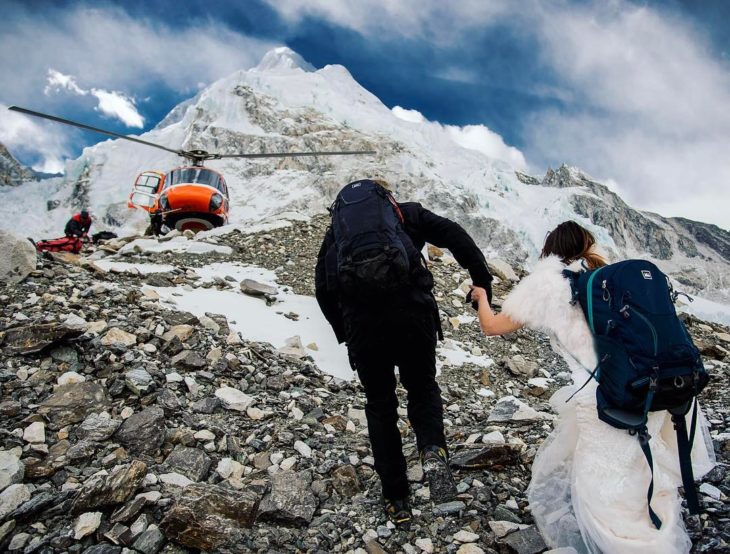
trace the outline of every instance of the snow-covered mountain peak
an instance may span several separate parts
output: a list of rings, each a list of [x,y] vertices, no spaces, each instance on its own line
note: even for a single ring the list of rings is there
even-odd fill
[[[254,69],[257,71],[274,71],[299,69],[306,72],[314,72],[315,68],[297,53],[288,47],[282,46],[268,51],[263,57],[259,63]]]
[[[274,220],[294,211],[307,215],[323,213],[343,184],[362,177],[381,177],[393,184],[398,200],[421,202],[427,207],[461,222],[489,256],[501,257],[517,265],[529,265],[538,254],[547,231],[569,218],[587,226],[615,259],[623,257],[650,257],[689,290],[724,303],[730,301],[730,284],[726,277],[730,263],[730,234],[711,226],[642,213],[626,205],[619,196],[575,167],[562,166],[540,178],[525,174],[520,152],[484,126],[445,126],[402,108],[390,109],[369,91],[362,87],[343,66],[329,65],[316,70],[289,48],[277,48],[267,53],[257,67],[236,72],[213,83],[173,109],[160,124],[141,138],[172,148],[199,149],[226,154],[267,152],[376,150],[376,155],[245,160],[214,160],[206,164],[224,173],[231,196],[231,223],[245,225]],[[26,234],[39,238],[60,232],[70,210],[89,205],[102,223],[129,230],[144,222],[143,213],[127,210],[126,201],[137,173],[154,168],[165,173],[182,162],[176,155],[124,141],[105,141],[85,150],[80,158],[67,164],[65,177],[42,184],[31,183],[0,193],[0,229],[24,205]]]

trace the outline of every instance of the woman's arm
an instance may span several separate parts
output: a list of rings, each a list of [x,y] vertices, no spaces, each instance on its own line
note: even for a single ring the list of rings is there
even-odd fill
[[[472,287],[472,300],[478,302],[478,314],[481,330],[488,336],[504,335],[522,328],[523,324],[516,322],[506,315],[501,313],[495,315],[492,311],[488,300],[486,291],[482,288],[478,287]]]

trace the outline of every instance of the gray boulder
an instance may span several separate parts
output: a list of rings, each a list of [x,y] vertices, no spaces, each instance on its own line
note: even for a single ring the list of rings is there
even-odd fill
[[[4,520],[6,516],[15,510],[24,503],[31,499],[31,495],[30,490],[27,485],[18,483],[8,486],[0,495],[0,521]]]
[[[91,413],[74,431],[74,435],[77,439],[95,442],[100,442],[108,439],[116,432],[122,421],[112,419],[109,417],[105,417],[99,414]]]
[[[278,292],[276,288],[256,281],[251,279],[243,279],[240,284],[241,291],[245,294],[257,297],[266,297],[275,296]]]
[[[164,466],[168,471],[181,474],[196,482],[203,480],[207,476],[211,463],[211,459],[202,450],[195,448],[177,445],[164,462]]]
[[[35,247],[27,239],[23,239],[7,231],[0,230],[0,282],[15,284],[24,280],[30,273],[36,269],[37,261],[37,255]]]
[[[355,468],[351,465],[347,464],[335,468],[332,473],[332,480],[334,488],[342,496],[346,498],[351,497],[361,491],[361,485]]]
[[[544,551],[547,546],[536,527],[533,525],[525,529],[521,529],[510,534],[502,540],[514,551],[518,554],[536,554]]]
[[[309,473],[296,473],[292,471],[284,471],[276,474],[272,477],[271,492],[263,499],[259,508],[259,514],[262,519],[278,521],[291,524],[304,525],[310,523],[318,504],[315,496],[311,489],[312,478]]]
[[[138,368],[127,371],[124,375],[127,388],[134,394],[139,396],[147,392],[150,387],[153,383],[153,377],[143,368]]]
[[[133,545],[134,549],[145,554],[156,554],[161,549],[165,542],[165,537],[159,529],[157,525],[150,525],[135,541]]]
[[[253,525],[261,496],[250,490],[235,491],[212,485],[200,484],[192,484],[183,489],[175,505],[168,512],[160,524],[160,528],[167,538],[188,547],[204,550],[215,551],[226,545],[234,544],[244,536],[245,530]]]
[[[199,354],[193,350],[183,350],[174,356],[171,360],[171,362],[174,366],[186,369],[199,369],[207,366],[207,361]]]
[[[71,328],[62,324],[50,323],[51,324],[29,325],[12,328],[0,334],[0,343],[8,350],[10,354],[31,354],[39,352],[54,344],[59,343],[68,338],[74,338],[82,334],[83,330]]]
[[[493,444],[478,448],[464,450],[453,455],[450,463],[452,467],[463,469],[480,469],[507,466],[519,463],[520,457],[520,447],[512,444]]]
[[[128,500],[141,484],[147,472],[147,465],[139,460],[135,460],[129,464],[117,466],[107,475],[97,474],[86,481],[72,505],[72,512],[76,514],[89,511],[98,508],[120,504]]]
[[[50,419],[52,428],[58,428],[82,421],[91,413],[96,413],[107,410],[112,405],[106,388],[98,383],[87,381],[88,382],[74,383],[57,387],[53,395],[43,402],[38,412]]]
[[[507,360],[506,359],[506,364],[511,373],[518,376],[526,376],[531,378],[538,374],[538,364],[532,361],[526,360],[524,356],[518,354]]]
[[[131,453],[153,455],[158,451],[164,440],[165,434],[165,418],[163,409],[158,407],[148,407],[125,420],[114,436],[116,440],[127,448]]]
[[[487,422],[506,422],[510,421],[519,422],[530,422],[555,419],[553,415],[546,413],[537,411],[525,403],[512,396],[507,396],[498,400],[491,412],[488,418]]]
[[[498,259],[491,259],[487,261],[488,268],[492,274],[505,281],[510,281],[515,282],[519,280],[519,278],[516,274],[511,266],[505,261]]]
[[[0,453],[0,492],[1,492],[11,485],[22,482],[25,472],[25,466],[13,452],[2,450]]]

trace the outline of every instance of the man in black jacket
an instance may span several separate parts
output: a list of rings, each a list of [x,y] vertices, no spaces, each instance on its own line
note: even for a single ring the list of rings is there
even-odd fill
[[[337,255],[334,232],[331,226],[326,233],[319,253],[315,272],[316,296],[323,313],[333,328],[339,342],[346,342],[351,365],[358,375],[366,393],[366,414],[376,470],[381,480],[386,513],[396,524],[410,521],[409,491],[398,423],[395,366],[399,368],[400,381],[408,393],[408,418],[414,430],[424,470],[430,484],[431,498],[438,503],[448,500],[456,494],[456,487],[449,468],[443,421],[443,406],[436,378],[436,342],[440,332],[440,318],[431,285],[411,286],[400,294],[375,301],[371,298],[344,297],[330,282],[337,273]],[[459,224],[430,212],[417,203],[398,203],[404,230],[419,252],[427,243],[450,250],[459,264],[468,270],[475,286],[485,287],[491,302],[491,277],[482,253],[473,240]],[[418,271],[428,271],[419,266]]]

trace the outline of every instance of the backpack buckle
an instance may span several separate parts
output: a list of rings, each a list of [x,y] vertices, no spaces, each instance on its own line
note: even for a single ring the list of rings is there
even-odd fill
[[[648,445],[650,438],[651,440],[651,435],[649,435],[648,431],[645,427],[637,431],[639,441],[642,447]]]
[[[655,391],[658,387],[658,377],[654,376],[649,378],[649,390]]]

